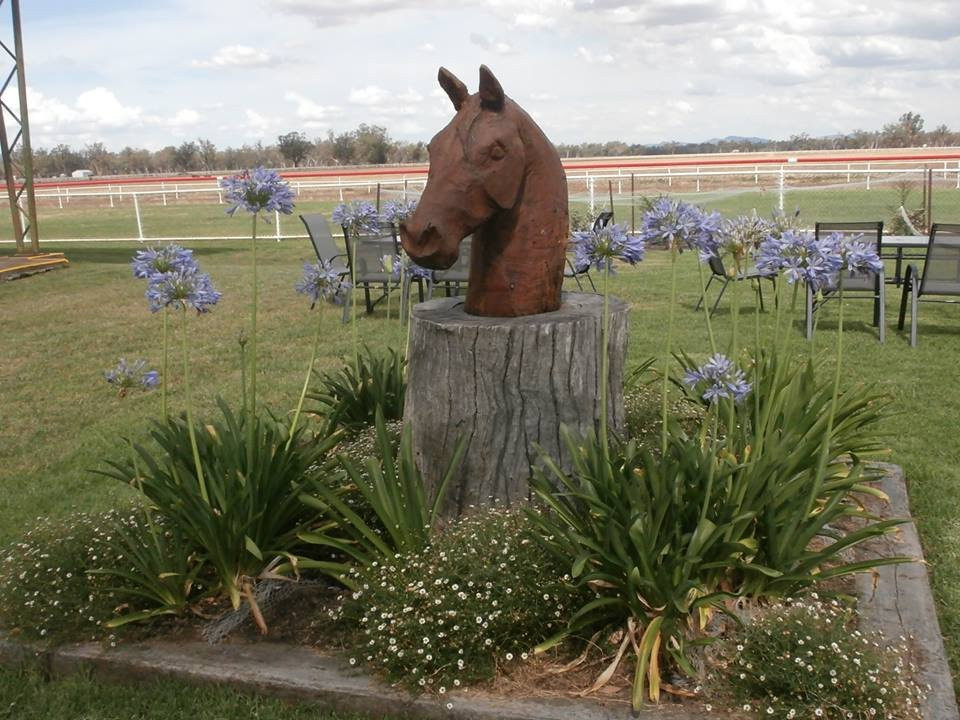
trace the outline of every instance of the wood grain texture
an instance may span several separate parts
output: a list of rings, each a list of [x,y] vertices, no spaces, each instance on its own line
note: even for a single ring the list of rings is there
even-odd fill
[[[459,434],[466,436],[468,445],[463,462],[449,489],[445,514],[458,515],[471,505],[488,504],[494,499],[510,504],[529,498],[530,466],[538,459],[537,444],[568,468],[570,463],[561,442],[560,427],[564,424],[581,432],[597,426],[600,415],[600,355],[603,296],[566,293],[559,311],[516,318],[480,317],[466,314],[462,298],[435,299],[414,307],[404,420],[412,427],[416,459],[429,488],[439,483]],[[627,305],[614,297],[610,301],[610,358],[608,422],[613,431],[623,428],[624,414],[622,391],[627,338]]]

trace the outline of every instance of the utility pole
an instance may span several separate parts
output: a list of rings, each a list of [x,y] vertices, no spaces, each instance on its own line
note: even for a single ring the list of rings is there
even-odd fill
[[[4,67],[3,63],[13,61],[0,86],[0,148],[13,229],[18,253],[26,253],[26,237],[30,237],[30,252],[37,254],[40,250],[33,176],[32,149],[30,139],[19,0],[0,0],[0,12],[5,1],[9,3],[13,38],[13,49],[4,41],[0,39],[0,74]],[[19,115],[13,110],[8,102],[15,90]],[[17,129],[11,139],[7,131],[8,120]],[[19,162],[14,158],[19,149]],[[18,174],[22,180],[18,186]]]

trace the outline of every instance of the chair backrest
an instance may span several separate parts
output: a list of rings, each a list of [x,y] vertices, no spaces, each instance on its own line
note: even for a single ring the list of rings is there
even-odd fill
[[[388,279],[388,273],[383,269],[383,256],[396,256],[398,252],[396,241],[392,231],[382,230],[374,234],[363,234],[356,238],[347,236],[348,260],[348,266],[352,263],[355,256],[356,264],[355,276],[358,282],[369,281],[383,281]],[[355,273],[351,264],[351,274]],[[356,247],[354,252],[354,243]]]
[[[595,220],[592,227],[593,232],[598,232],[607,226],[613,218],[613,211],[602,211]]]
[[[318,259],[328,262],[333,258],[343,254],[336,244],[325,216],[319,213],[300,214],[300,218],[306,229]],[[345,263],[340,262],[339,265],[346,267]]]
[[[715,255],[711,255],[708,260],[708,264],[713,274],[726,279],[726,273],[721,258]]]
[[[838,234],[843,242],[856,241],[875,246],[877,254],[881,255],[883,221],[870,221],[868,222],[818,222],[815,226],[815,236],[817,240],[831,235]],[[876,287],[876,274],[872,272],[852,272],[846,271],[843,280],[843,287],[845,292],[849,290],[874,291]]]
[[[935,223],[932,227],[918,294],[960,295],[960,224],[947,224]]]
[[[456,262],[449,269],[434,272],[434,277],[437,282],[466,282],[469,278],[470,258],[472,242],[472,235],[464,238],[461,242],[458,256]]]

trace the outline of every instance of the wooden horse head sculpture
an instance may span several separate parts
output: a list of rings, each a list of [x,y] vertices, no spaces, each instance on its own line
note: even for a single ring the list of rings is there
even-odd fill
[[[430,166],[427,183],[416,211],[399,228],[404,249],[417,264],[434,269],[448,269],[457,259],[461,240],[472,233],[469,279],[465,310],[472,315],[510,317],[553,311],[560,307],[566,245],[569,237],[567,184],[558,152],[527,113],[505,95],[500,84],[486,65],[480,67],[479,91],[471,96],[463,83],[443,67],[439,71],[439,83],[453,103],[457,115],[429,143]]]

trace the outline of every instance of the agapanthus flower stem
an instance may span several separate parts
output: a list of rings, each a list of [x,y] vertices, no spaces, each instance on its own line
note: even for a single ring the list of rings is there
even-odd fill
[[[317,355],[321,335],[322,327],[323,306],[321,304],[317,310],[317,325],[311,354],[306,375],[299,398],[291,423],[288,440],[284,449],[288,451],[293,440],[295,432],[309,385]]]
[[[409,360],[411,336],[412,315],[413,307],[413,303],[408,299],[407,304],[406,323],[407,321],[404,355],[404,368],[405,378],[409,372]]]
[[[671,259],[670,302],[669,304],[667,338],[664,352],[663,365],[661,420],[661,452],[665,457],[668,447],[668,415],[669,405],[668,401],[670,361],[674,327],[674,316],[677,280],[677,261],[678,249],[672,243],[670,247]]]
[[[203,499],[209,506],[209,499],[198,448],[195,432],[192,409],[192,398],[189,369],[186,315],[186,307],[181,313],[181,329],[183,372],[186,401],[185,401],[188,430],[199,488]]]
[[[608,289],[610,270],[609,265],[604,265],[603,272],[603,310],[601,348],[600,399],[600,437],[602,449],[605,456],[609,457],[608,426],[608,387],[609,365],[609,287]]]
[[[354,366],[357,373],[359,374],[359,344],[357,318],[357,306],[355,294],[352,293],[356,288],[356,269],[357,247],[359,240],[358,234],[353,234],[352,240],[348,240],[349,249],[351,256],[350,268],[351,272],[351,319],[353,348]]]
[[[715,336],[713,330],[712,321],[706,297],[706,289],[705,280],[702,263],[698,263],[698,269],[701,292],[701,296],[703,300],[702,304],[710,346],[711,354],[716,354],[718,351],[716,345]]]
[[[168,364],[168,339],[169,309],[165,307],[163,311],[162,320],[162,356],[161,399],[161,410],[164,421],[168,417],[167,388]]]
[[[257,222],[258,216],[255,212],[252,216],[251,265],[251,278],[252,282],[251,299],[251,330],[249,368],[250,382],[249,405],[247,420],[247,446],[246,450],[248,472],[253,466],[255,421],[257,410],[257,306],[258,302],[257,253]]]

